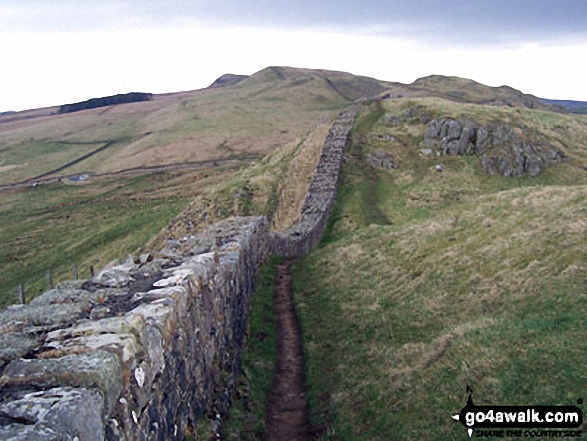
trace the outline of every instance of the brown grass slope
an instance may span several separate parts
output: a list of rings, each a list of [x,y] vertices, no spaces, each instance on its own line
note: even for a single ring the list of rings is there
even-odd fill
[[[287,68],[267,68],[235,84],[195,91],[153,96],[153,101],[98,108],[65,115],[47,114],[49,109],[13,114],[0,119],[0,183],[4,184],[36,176],[83,155],[92,148],[109,141],[115,142],[106,150],[63,172],[68,174],[86,172],[107,172],[133,167],[233,157],[253,154],[264,155],[300,137],[320,124],[328,121],[350,100],[380,92],[385,89],[378,81],[335,72]]]

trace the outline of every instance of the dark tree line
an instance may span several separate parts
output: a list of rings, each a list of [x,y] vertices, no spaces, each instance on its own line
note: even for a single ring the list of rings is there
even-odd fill
[[[60,106],[59,113],[69,113],[89,109],[101,107],[134,102],[148,101],[152,98],[152,94],[148,93],[131,92],[133,93],[121,94],[99,98],[95,98],[85,101],[71,104],[67,104]]]

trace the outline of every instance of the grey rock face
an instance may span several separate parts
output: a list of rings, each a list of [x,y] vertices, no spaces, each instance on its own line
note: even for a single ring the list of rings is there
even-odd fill
[[[104,408],[102,395],[97,391],[85,389],[61,388],[56,388],[45,391],[25,393],[22,397],[0,404],[0,411],[9,418],[19,422],[26,421],[28,425],[16,424],[0,427],[0,439],[21,439],[40,440],[51,439],[55,440],[74,439],[93,441],[104,441],[104,425],[102,420]]]
[[[469,155],[474,154],[475,148],[476,128],[472,127],[467,121],[457,121],[449,119],[444,119],[440,120],[432,120],[429,124],[425,132],[423,144],[426,148],[436,150],[442,155]]]
[[[40,296],[31,300],[30,305],[35,306],[81,302],[93,304],[97,303],[98,299],[97,295],[81,289],[75,289],[65,288],[61,285],[55,289],[45,292]]]
[[[119,288],[128,286],[133,280],[134,282],[134,278],[130,276],[128,272],[127,272],[122,269],[107,269],[100,272],[92,281],[93,283],[98,284],[102,286],[115,288]]]
[[[8,333],[0,334],[0,367],[2,367],[10,361],[23,356],[33,349],[37,347],[39,342],[38,339],[30,335],[20,332],[12,332]]]
[[[21,323],[27,325],[37,326],[56,325],[70,323],[85,315],[89,310],[89,305],[83,301],[79,303],[39,305],[24,305],[10,308],[0,312],[0,327],[9,325],[11,323]]]
[[[424,134],[423,145],[428,150],[436,151],[440,155],[480,155],[484,173],[507,176],[536,176],[544,171],[547,166],[560,163],[566,159],[563,153],[544,140],[530,141],[519,135],[513,127],[503,125],[492,128],[486,128],[467,120],[456,120],[447,118],[431,120]]]
[[[119,358],[115,355],[104,351],[97,351],[93,353],[71,355],[54,359],[14,360],[6,367],[0,381],[3,386],[47,387],[48,388],[66,386],[93,388],[99,389],[104,396],[107,409],[111,412],[122,389],[122,377]]]
[[[365,158],[366,158],[367,162],[374,167],[378,168],[389,169],[395,169],[399,167],[398,163],[395,160],[392,156],[380,150],[376,150],[375,152],[367,154]]]
[[[59,282],[55,287],[55,289],[60,291],[69,290],[75,290],[82,289],[82,285],[87,281],[83,280],[69,280],[67,281]]]
[[[483,127],[479,127],[476,131],[475,144],[475,150],[477,154],[482,154],[488,150],[492,147],[492,133],[488,130]]]

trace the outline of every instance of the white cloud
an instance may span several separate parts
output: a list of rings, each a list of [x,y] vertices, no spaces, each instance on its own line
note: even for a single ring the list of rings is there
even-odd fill
[[[433,46],[416,40],[311,29],[284,30],[247,27],[212,27],[196,21],[185,21],[180,25],[174,26],[117,30],[50,32],[0,31],[0,110],[13,110],[77,101],[97,96],[134,91],[161,93],[205,87],[223,73],[250,74],[267,66],[274,65],[340,70],[392,81],[411,82],[419,77],[432,74],[457,75],[495,86],[505,84],[543,97],[587,100],[587,85],[580,76],[587,53],[587,44],[545,45],[530,44],[500,48],[476,48]]]

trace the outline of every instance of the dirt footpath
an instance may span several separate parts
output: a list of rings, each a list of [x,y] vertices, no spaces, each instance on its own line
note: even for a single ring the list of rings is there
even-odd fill
[[[290,268],[292,262],[288,261],[277,267],[274,284],[273,305],[277,331],[277,355],[273,380],[268,399],[266,418],[265,441],[308,441],[309,435],[308,406],[305,387],[302,336],[299,321],[294,307]]]

